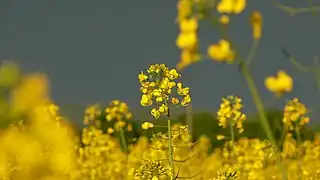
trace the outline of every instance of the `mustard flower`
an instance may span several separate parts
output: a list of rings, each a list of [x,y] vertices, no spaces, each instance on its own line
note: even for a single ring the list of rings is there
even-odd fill
[[[252,35],[255,40],[259,40],[261,38],[262,24],[262,16],[260,12],[259,11],[255,11],[251,14],[250,19],[250,24],[251,22],[253,32]]]
[[[220,106],[220,108],[217,114],[217,118],[219,122],[219,126],[226,128],[230,126],[231,124],[232,128],[234,125],[238,130],[239,133],[243,132],[243,122],[246,118],[246,115],[241,112],[241,110],[243,107],[243,105],[241,103],[241,99],[237,97],[233,96],[227,96],[226,98],[222,98],[222,102]]]
[[[307,124],[310,120],[308,116],[307,115],[308,111],[305,105],[300,102],[298,98],[294,98],[287,103],[284,108],[284,114],[283,121],[286,126],[290,129],[292,130],[297,127],[301,127]]]
[[[219,4],[218,2],[217,11],[220,13],[231,13],[238,14],[242,12],[245,8],[246,4],[246,0],[220,0]]]
[[[234,62],[235,57],[235,53],[234,50],[232,50],[230,42],[229,42],[225,40],[220,40],[218,44],[216,44],[210,45],[207,51],[208,51],[208,54],[211,59],[221,62],[225,62],[230,63]]]
[[[142,129],[146,130],[154,127],[155,126],[151,123],[149,122],[145,122],[141,125]]]
[[[190,91],[188,87],[183,87],[182,83],[177,81],[181,76],[175,69],[169,69],[166,65],[162,64],[156,64],[154,65],[150,65],[146,72],[141,72],[138,76],[141,86],[140,90],[142,94],[140,102],[141,106],[150,106],[154,105],[155,106],[151,111],[151,115],[157,119],[162,115],[168,115],[171,106],[178,106],[176,105],[187,106],[191,102]],[[173,92],[173,88],[176,88],[176,96]]]
[[[265,85],[269,91],[274,92],[276,96],[280,96],[284,93],[288,93],[288,92],[292,91],[293,87],[293,81],[291,77],[284,71],[280,70],[278,72],[276,77],[270,76],[265,79]]]

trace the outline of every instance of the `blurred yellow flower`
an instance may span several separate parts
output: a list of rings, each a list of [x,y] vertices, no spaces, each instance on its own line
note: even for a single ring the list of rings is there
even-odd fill
[[[189,33],[183,33],[183,32],[179,34],[177,38],[176,43],[177,47],[181,49],[193,49],[196,45],[198,41],[198,38],[196,33],[195,32]]]
[[[214,44],[210,46],[209,45],[208,52],[209,57],[215,60],[222,62],[226,62],[231,63],[234,61],[235,57],[235,53],[231,48],[231,43],[225,40],[221,40],[220,39],[219,44]]]
[[[152,123],[148,122],[144,122],[142,125],[142,129],[146,130],[154,127],[154,125]]]
[[[180,21],[187,18],[191,15],[192,11],[192,1],[190,0],[179,0],[177,4],[178,20],[179,21]]]
[[[246,0],[220,0],[219,4],[218,2],[217,11],[220,13],[231,13],[238,14],[242,12],[245,9],[246,5]]]
[[[179,27],[180,25],[180,32],[185,33],[193,33],[197,31],[198,27],[198,22],[195,18],[192,18],[188,19],[184,19],[180,22]]]
[[[49,86],[47,78],[44,74],[31,74],[26,76],[22,79],[22,80],[21,84],[12,91],[11,96],[11,101],[14,111],[18,112],[24,112],[35,107],[35,106],[48,102],[49,98]]]
[[[221,24],[225,25],[229,24],[230,20],[229,16],[225,15],[221,15],[223,16],[220,16],[219,21]]]
[[[292,78],[284,71],[282,70],[278,71],[278,72],[276,77],[270,76],[265,79],[265,85],[269,91],[273,92],[274,93],[278,96],[281,96],[283,93],[292,91],[293,87],[293,82]]]
[[[250,22],[252,26],[252,31],[253,29],[252,35],[255,40],[259,40],[261,38],[262,24],[262,16],[260,12],[259,11],[255,11],[251,14],[250,18]]]

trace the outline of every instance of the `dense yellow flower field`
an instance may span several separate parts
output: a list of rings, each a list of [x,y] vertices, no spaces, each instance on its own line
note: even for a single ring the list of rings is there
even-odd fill
[[[222,179],[227,180],[270,180],[274,179],[305,180],[320,180],[320,135],[315,135],[314,140],[302,141],[301,136],[301,129],[309,122],[308,108],[294,96],[283,108],[283,122],[285,126],[286,137],[282,146],[277,145],[266,116],[262,102],[250,72],[250,65],[262,35],[263,19],[259,11],[252,12],[250,19],[252,30],[253,45],[247,58],[243,59],[227,35],[226,30],[231,20],[232,15],[240,14],[246,7],[246,0],[221,0],[217,1],[199,0],[178,0],[178,16],[176,21],[180,29],[176,42],[177,46],[181,51],[181,58],[176,67],[171,69],[164,64],[157,64],[151,65],[144,71],[136,75],[141,85],[141,99],[140,104],[145,107],[150,107],[150,114],[156,119],[164,116],[167,120],[166,133],[154,133],[151,139],[140,137],[135,144],[126,142],[126,135],[134,129],[129,122],[132,116],[130,109],[126,103],[118,100],[112,101],[108,107],[103,108],[98,105],[92,105],[85,110],[83,122],[86,126],[80,136],[72,127],[59,113],[59,108],[50,97],[48,78],[43,74],[39,73],[23,74],[14,62],[4,62],[0,68],[0,115],[2,123],[6,125],[0,131],[0,178],[4,180],[122,180],[140,179],[144,180],[177,179],[216,180]],[[192,101],[190,88],[180,81],[183,69],[197,62],[207,58],[222,63],[227,63],[238,66],[247,82],[259,115],[263,129],[267,136],[266,140],[244,138],[236,139],[237,135],[247,130],[242,126],[247,117],[242,111],[243,106],[241,98],[234,95],[223,97],[217,116],[219,126],[228,130],[229,134],[219,134],[216,139],[221,140],[221,146],[208,153],[211,143],[207,137],[201,137],[194,143],[186,125],[172,124],[171,112],[178,108],[187,107]],[[209,46],[206,53],[199,52],[198,29],[201,21],[209,21],[222,32],[223,37],[220,41]],[[279,97],[293,89],[293,80],[284,70],[280,70],[276,76],[266,77],[265,84],[267,89]],[[280,4],[276,4],[279,8],[293,13],[308,12],[308,8],[300,9],[292,9]],[[157,124],[150,122],[144,122],[140,128],[146,131],[151,131]],[[296,62],[294,58],[284,50],[285,54],[292,62]],[[119,134],[120,138],[116,138],[113,134]],[[218,14],[212,17],[212,11]]]

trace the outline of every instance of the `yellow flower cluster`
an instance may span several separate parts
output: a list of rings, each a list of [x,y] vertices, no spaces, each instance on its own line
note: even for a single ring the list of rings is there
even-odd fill
[[[198,52],[198,38],[197,34],[198,28],[198,22],[197,18],[193,17],[192,16],[193,1],[191,0],[179,0],[178,3],[177,10],[178,8],[178,21],[179,25],[180,33],[177,38],[176,43],[177,47],[181,50],[180,61],[177,65],[177,69],[181,70],[196,62],[200,60],[200,56]]]
[[[286,126],[290,129],[292,130],[298,127],[300,127],[306,125],[310,121],[308,116],[307,115],[308,110],[307,109],[304,104],[301,103],[298,98],[294,98],[287,103],[284,109],[284,114],[283,121]]]
[[[258,11],[254,11],[251,15],[250,20],[250,24],[251,22],[253,32],[252,35],[255,40],[259,40],[261,38],[262,30],[262,16],[260,12]]]
[[[161,114],[168,116],[170,106],[172,105],[176,106],[180,103],[181,106],[187,106],[191,102],[191,98],[189,92],[189,87],[183,87],[181,82],[175,82],[182,76],[174,69],[169,69],[166,65],[162,64],[156,64],[154,65],[150,65],[146,72],[141,72],[138,77],[141,85],[141,89],[142,95],[140,103],[143,106],[152,106],[155,101],[156,107],[151,110],[151,114],[157,119],[159,118]],[[177,89],[177,96],[172,95],[172,89],[176,87]],[[183,98],[179,100],[179,97]]]
[[[219,126],[224,127],[222,128],[227,128],[231,126],[233,127],[235,126],[238,130],[239,133],[243,132],[243,122],[246,118],[246,115],[241,112],[241,110],[243,107],[243,105],[241,103],[241,99],[237,97],[233,96],[227,96],[226,98],[222,98],[222,103],[221,103],[219,111],[217,113],[217,118],[219,122]]]
[[[118,100],[115,100],[110,103],[110,105],[105,110],[106,116],[106,120],[110,122],[110,121],[114,120],[116,121],[114,126],[117,131],[120,128],[124,128],[127,125],[127,126],[128,131],[132,131],[132,127],[129,123],[128,126],[127,124],[126,121],[131,119],[132,118],[132,114],[129,110],[129,108],[127,104]]]
[[[135,175],[135,179],[144,180],[157,180],[161,178],[162,176],[166,176],[168,173],[168,169],[166,169],[161,161],[154,161],[147,160],[140,168],[136,170]]]
[[[146,130],[149,129],[153,128],[154,126],[152,123],[148,122],[144,122],[142,125],[142,129]]]
[[[217,11],[220,13],[231,13],[238,14],[242,12],[245,9],[246,5],[246,0],[220,0],[220,1],[217,6]]]
[[[233,63],[235,59],[235,52],[236,51],[232,50],[230,42],[229,42],[226,40],[220,40],[218,44],[214,44],[210,45],[207,51],[208,51],[208,54],[211,59],[221,62]]]
[[[269,91],[270,91],[276,94],[274,95],[280,96],[284,93],[292,91],[293,87],[293,81],[291,77],[284,71],[278,71],[277,75],[276,77],[270,76],[265,79],[265,85]]]

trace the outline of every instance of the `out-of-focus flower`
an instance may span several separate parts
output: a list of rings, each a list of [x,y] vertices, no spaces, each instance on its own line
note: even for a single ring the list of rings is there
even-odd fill
[[[246,5],[246,0],[220,0],[220,1],[217,6],[217,11],[220,13],[231,13],[238,14],[242,12],[245,9]]]
[[[293,87],[293,81],[291,77],[284,71],[281,70],[280,72],[279,70],[276,77],[270,76],[265,79],[265,85],[269,91],[273,92],[274,93],[278,96],[281,96],[283,93],[292,91]]]
[[[298,127],[301,127],[307,124],[310,120],[307,114],[308,111],[304,104],[300,103],[298,98],[294,98],[293,100],[289,101],[286,105],[284,109],[284,115],[283,120],[284,124],[292,130]]]
[[[219,111],[217,113],[217,118],[219,122],[219,126],[224,127],[222,128],[227,128],[230,126],[234,127],[235,126],[238,130],[239,134],[243,132],[243,122],[246,118],[246,115],[241,112],[241,110],[243,107],[243,105],[241,103],[241,99],[237,97],[233,96],[226,96],[228,97],[222,99],[222,103],[221,103]]]
[[[252,27],[253,33],[252,31],[252,35],[255,40],[259,40],[261,38],[262,30],[262,16],[260,12],[259,11],[255,11],[251,14],[250,18],[250,22]]]
[[[230,63],[234,62],[235,56],[235,52],[231,49],[231,45],[228,41],[224,40],[220,40],[219,43],[220,44],[214,44],[209,46],[208,50],[208,54],[210,58],[217,61]]]
[[[142,125],[142,129],[146,130],[154,127],[154,125],[152,123],[148,122],[144,122]]]

